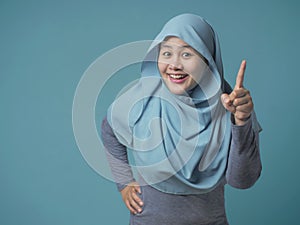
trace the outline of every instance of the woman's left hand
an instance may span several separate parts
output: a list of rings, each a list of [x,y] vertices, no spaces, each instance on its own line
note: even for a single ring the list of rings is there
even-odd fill
[[[246,66],[246,62],[247,61],[243,60],[240,66],[239,72],[238,72],[236,80],[236,84],[233,90],[229,95],[227,94],[222,94],[221,98],[223,106],[234,115],[235,124],[240,126],[245,124],[250,117],[254,107],[252,99],[250,93],[247,89],[244,88],[243,83]]]

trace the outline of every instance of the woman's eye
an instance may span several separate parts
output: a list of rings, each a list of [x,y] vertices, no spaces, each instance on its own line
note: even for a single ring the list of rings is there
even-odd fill
[[[186,52],[181,55],[185,58],[186,58],[190,57],[192,54],[187,52]]]
[[[172,56],[171,55],[171,53],[169,52],[163,52],[162,55],[166,57]]]

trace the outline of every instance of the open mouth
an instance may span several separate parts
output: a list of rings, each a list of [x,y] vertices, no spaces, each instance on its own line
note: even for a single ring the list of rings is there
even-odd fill
[[[168,74],[170,80],[175,83],[181,83],[185,81],[188,77],[190,75],[184,74]]]

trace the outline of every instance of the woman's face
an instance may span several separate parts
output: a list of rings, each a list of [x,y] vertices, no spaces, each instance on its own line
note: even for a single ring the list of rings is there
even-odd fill
[[[183,94],[188,91],[192,89],[199,83],[203,73],[206,69],[207,65],[203,56],[202,56],[184,41],[176,37],[169,37],[167,40],[161,43],[160,48],[158,60],[158,67],[161,75],[166,85],[170,91],[174,94]]]

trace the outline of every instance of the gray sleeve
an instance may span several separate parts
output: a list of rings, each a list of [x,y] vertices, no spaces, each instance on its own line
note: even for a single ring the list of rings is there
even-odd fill
[[[251,187],[257,181],[260,176],[261,171],[262,167],[260,156],[259,141],[259,133],[261,129],[258,123],[257,123],[255,115],[252,115],[252,118],[248,120],[246,124],[242,126],[237,126],[232,123],[232,136],[230,149],[227,168],[226,175],[226,179],[228,184],[236,188],[245,189]]]
[[[129,164],[127,152],[127,148],[119,142],[114,134],[112,129],[108,123],[107,119],[106,118],[102,120],[101,134],[103,143],[105,148],[106,154],[111,170],[113,177],[114,178],[117,185],[118,190],[120,191],[129,183],[133,181],[134,181],[134,179],[131,168]]]

